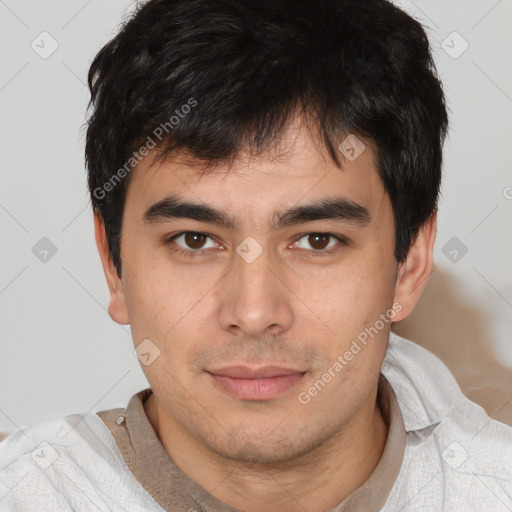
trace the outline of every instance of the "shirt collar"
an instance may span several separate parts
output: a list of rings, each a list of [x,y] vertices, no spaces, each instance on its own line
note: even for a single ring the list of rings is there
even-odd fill
[[[402,415],[406,432],[418,431],[424,429],[431,431],[441,422],[450,415],[453,409],[464,398],[460,389],[454,378],[442,361],[433,354],[412,342],[399,336],[395,332],[390,332],[388,347],[381,371],[390,383],[395,391]]]

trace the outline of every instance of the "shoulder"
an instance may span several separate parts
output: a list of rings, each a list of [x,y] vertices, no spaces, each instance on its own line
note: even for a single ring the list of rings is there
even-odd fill
[[[78,488],[94,501],[96,493],[94,486],[98,474],[107,475],[114,468],[123,473],[123,460],[116,450],[115,442],[107,428],[95,413],[86,413],[51,419],[21,429],[7,436],[0,444],[0,510],[17,510],[17,505],[24,504],[23,510],[49,510],[72,511],[70,496],[77,493]]]
[[[9,468],[12,464],[21,459],[31,460],[39,467],[52,464],[52,456],[66,455],[71,457],[75,453],[85,455],[86,450],[106,455],[105,448],[110,453],[111,448],[115,445],[106,426],[95,413],[84,413],[80,414],[73,414],[63,417],[50,419],[30,426],[25,426],[7,436],[0,444],[0,471]]]
[[[490,506],[486,510],[508,510],[502,506],[512,494],[512,427],[489,417],[483,408],[468,399],[463,393],[446,365],[435,354],[391,332],[388,349],[382,371],[395,391],[407,434],[407,447],[401,474],[401,487],[407,497],[416,493],[426,499],[438,499],[441,507],[450,503],[454,511],[464,510],[456,505],[461,496],[465,496],[464,503],[477,507]],[[421,491],[418,482],[431,482]]]
[[[421,429],[448,419],[461,428],[475,430],[475,422],[486,426],[487,431],[500,432],[507,441],[511,441],[512,427],[490,418],[482,407],[468,399],[463,393],[454,377],[446,365],[433,353],[411,341],[401,337],[391,331],[388,347],[381,371],[391,384],[400,403],[406,430],[412,430]]]
[[[62,465],[66,445],[71,437],[66,440],[61,438],[66,423],[63,417],[46,421],[29,426],[25,426],[7,436],[0,444],[0,502],[2,510],[16,510],[18,505],[23,503],[27,510],[35,510],[30,506],[40,502],[43,509],[71,510],[59,497],[55,491],[56,487],[55,481],[51,478],[54,473],[55,465]],[[53,492],[47,492],[53,487]]]
[[[87,510],[127,510],[151,512],[162,512],[163,510],[149,493],[142,487],[128,467],[110,430],[97,413],[71,414],[71,415],[42,422],[29,427],[24,427],[9,436],[0,443],[0,511],[7,512],[22,510],[26,512],[38,512],[45,510],[68,512]]]

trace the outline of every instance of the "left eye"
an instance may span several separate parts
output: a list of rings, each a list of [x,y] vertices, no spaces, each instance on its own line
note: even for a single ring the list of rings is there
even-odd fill
[[[321,252],[331,248],[337,244],[335,243],[329,246],[329,239],[332,241],[336,241],[343,244],[345,242],[341,238],[331,234],[327,233],[309,233],[300,237],[295,243],[294,245],[299,244],[300,240],[305,239],[310,246],[314,249],[314,252]],[[306,247],[299,247],[304,248],[309,249]]]

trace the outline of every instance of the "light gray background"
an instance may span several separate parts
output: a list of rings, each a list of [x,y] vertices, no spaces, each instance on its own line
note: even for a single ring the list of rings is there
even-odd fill
[[[0,70],[0,228],[2,245],[0,265],[1,350],[0,355],[0,430],[11,432],[17,428],[60,415],[124,406],[132,394],[149,385],[135,356],[129,327],[115,324],[107,314],[108,290],[96,248],[83,158],[84,134],[81,130],[89,97],[86,82],[87,69],[96,52],[113,36],[123,16],[133,8],[132,0],[46,0],[0,0],[1,65]],[[394,331],[432,350],[447,363],[467,396],[484,406],[491,416],[512,424],[512,178],[511,167],[512,123],[512,0],[406,1],[396,2],[427,26],[450,109],[451,130],[446,146],[434,270],[418,307],[408,319],[396,325]],[[58,252],[43,262],[31,250],[44,236],[51,240]],[[44,60],[39,53],[50,50],[52,41],[41,32],[48,32],[59,47]]]

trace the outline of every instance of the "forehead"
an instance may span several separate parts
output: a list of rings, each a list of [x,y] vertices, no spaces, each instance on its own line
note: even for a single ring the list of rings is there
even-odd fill
[[[302,125],[292,125],[271,150],[258,156],[241,151],[231,164],[219,162],[204,174],[204,162],[179,153],[162,162],[153,162],[151,153],[133,170],[125,202],[125,210],[136,210],[139,218],[153,205],[170,195],[195,203],[203,203],[224,211],[232,211],[237,218],[244,217],[247,223],[255,223],[257,218],[272,215],[286,206],[337,197],[342,197],[371,211],[376,209],[386,194],[376,168],[376,153],[372,142],[360,136],[351,135],[341,141],[341,145],[337,149],[342,168],[337,167],[320,143]]]

